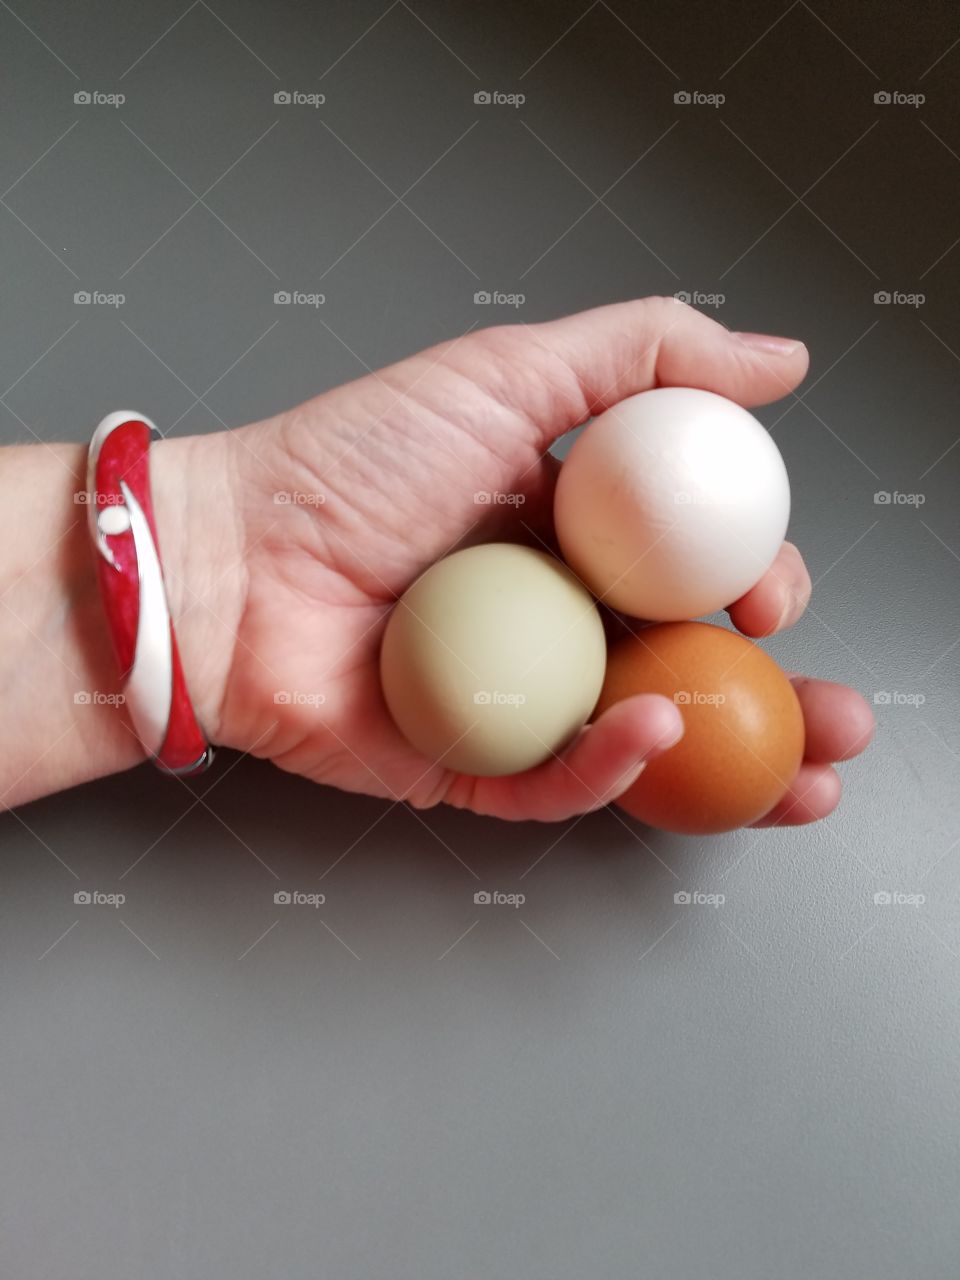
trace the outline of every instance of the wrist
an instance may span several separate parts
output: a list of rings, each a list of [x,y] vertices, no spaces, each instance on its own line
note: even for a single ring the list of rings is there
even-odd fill
[[[0,808],[11,806],[75,783],[133,765],[141,754],[117,707],[119,684],[98,591],[86,525],[85,486],[85,449],[78,445],[14,446],[4,450],[0,493],[0,694],[8,729],[0,759]]]
[[[245,538],[236,483],[235,440],[230,431],[208,435],[162,440],[150,450],[151,488],[158,540],[168,602],[187,686],[200,727],[213,745],[221,741],[222,712],[246,591]]]
[[[0,568],[0,691],[7,731],[0,757],[0,809],[140,763],[146,757],[119,699],[122,688],[99,592],[84,503],[86,447],[78,445],[18,446],[4,450],[0,484],[0,544],[5,549]],[[204,732],[216,743],[245,587],[244,549],[235,484],[231,435],[223,434],[158,442],[150,451],[151,487],[167,593],[188,688]]]

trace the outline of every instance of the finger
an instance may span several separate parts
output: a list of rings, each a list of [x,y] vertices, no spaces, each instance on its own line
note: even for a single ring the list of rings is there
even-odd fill
[[[744,634],[756,638],[770,635],[794,625],[802,615],[809,601],[812,590],[811,578],[799,551],[791,542],[784,542],[774,562],[757,584],[726,610],[734,625]]]
[[[600,808],[615,799],[635,781],[646,762],[678,742],[683,733],[683,721],[675,705],[660,695],[646,694],[622,700],[583,730],[562,754],[525,773],[495,778],[462,778],[447,792],[446,802],[481,814],[513,820],[559,821]]]
[[[793,784],[774,808],[762,819],[750,825],[757,828],[802,825],[814,822],[826,817],[836,808],[841,796],[842,787],[840,779],[835,770],[828,765],[815,763],[803,763]]]
[[[808,762],[825,763],[847,760],[861,753],[872,739],[875,727],[873,713],[863,697],[852,688],[833,682],[792,674],[791,680],[802,709],[806,728],[805,758]]]
[[[609,305],[542,324],[498,327],[479,332],[475,341],[501,358],[489,363],[490,390],[526,412],[547,443],[629,395],[659,386],[685,386],[713,391],[746,406],[768,403],[792,391],[807,373],[808,355],[802,341],[734,332],[676,299],[655,297]]]
[[[538,463],[537,490],[514,508],[512,520],[506,528],[506,535],[511,540],[560,556],[553,517],[554,493],[561,465],[560,460],[549,453],[545,453]]]
[[[478,493],[473,495],[470,514],[477,513],[465,536],[457,543],[457,547],[500,541],[519,543],[559,555],[553,519],[554,494],[560,463],[552,454],[546,453],[533,465],[528,467],[509,493],[496,496],[497,500],[489,500],[494,496],[487,492],[482,495],[487,501],[478,501]]]

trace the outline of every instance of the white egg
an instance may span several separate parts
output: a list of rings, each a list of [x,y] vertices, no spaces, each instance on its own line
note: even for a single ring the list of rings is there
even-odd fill
[[[727,607],[757,583],[776,557],[786,532],[790,509],[789,483],[783,459],[766,429],[747,410],[716,394],[691,388],[662,388],[634,395],[596,417],[576,441],[561,469],[555,497],[555,526],[564,557],[581,579],[605,603],[627,614],[655,621],[689,620]]]

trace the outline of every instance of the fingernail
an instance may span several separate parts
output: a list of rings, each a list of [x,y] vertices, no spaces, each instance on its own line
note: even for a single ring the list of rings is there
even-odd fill
[[[678,712],[674,721],[664,732],[662,736],[648,748],[644,755],[639,759],[623,774],[619,777],[609,792],[605,794],[602,804],[607,803],[630,788],[637,780],[647,765],[656,759],[661,754],[678,743],[685,733],[682,717]]]
[[[743,332],[733,332],[732,336],[750,348],[759,351],[784,357],[790,356],[805,344],[798,340],[771,335]]]
[[[653,746],[648,754],[647,759],[669,749],[682,739],[684,732],[684,724],[681,716],[678,712],[675,722],[665,731],[663,735]]]
[[[805,591],[792,587],[786,587],[786,597],[776,629],[778,631],[792,626],[802,615],[805,610],[809,597]]]

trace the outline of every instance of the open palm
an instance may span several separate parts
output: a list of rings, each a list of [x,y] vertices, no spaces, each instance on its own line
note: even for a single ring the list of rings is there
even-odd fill
[[[377,653],[390,606],[425,568],[459,544],[507,539],[552,547],[551,509],[557,462],[546,452],[557,437],[628,395],[662,384],[702,387],[749,406],[773,400],[792,390],[806,372],[806,351],[764,350],[672,299],[656,298],[605,307],[546,324],[491,328],[448,342],[230,435],[231,500],[242,536],[243,585],[236,636],[216,718],[216,739],[316,780],[346,789],[407,800],[418,808],[442,801],[503,817],[554,820],[600,806],[627,789],[647,760],[676,741],[683,727],[674,704],[653,694],[627,699],[589,727],[559,756],[521,775],[480,779],[458,775],[422,757],[407,744],[391,722],[380,691]],[[796,680],[807,723],[807,758],[791,791],[766,821],[809,821],[831,811],[839,797],[839,780],[829,763],[862,750],[872,732],[871,714],[857,694],[838,685]],[[809,595],[809,578],[796,549],[788,543],[763,580],[729,611],[735,624],[750,635],[768,634],[797,620]]]

